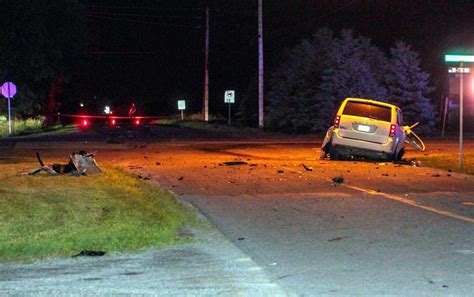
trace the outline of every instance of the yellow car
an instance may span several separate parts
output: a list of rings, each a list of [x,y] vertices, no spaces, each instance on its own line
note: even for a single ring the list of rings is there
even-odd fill
[[[342,103],[338,110],[334,120],[333,126],[329,129],[323,142],[321,156],[323,158],[329,153],[330,159],[334,160],[349,159],[359,157],[364,158],[375,159],[392,160],[397,161],[401,159],[404,152],[404,145],[407,138],[407,133],[410,127],[403,127],[403,121],[402,112],[400,108],[394,105],[374,100],[358,98],[346,98]]]

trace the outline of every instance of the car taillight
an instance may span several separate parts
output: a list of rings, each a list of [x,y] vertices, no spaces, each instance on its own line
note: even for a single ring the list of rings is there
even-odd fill
[[[82,124],[82,125],[84,128],[88,126],[89,126],[89,121],[85,119],[84,119],[81,124]]]
[[[140,125],[140,120],[136,120],[134,121],[135,125],[138,125],[136,126]]]
[[[111,125],[114,126],[116,125],[116,120],[114,119],[113,118],[110,122]]]
[[[390,137],[394,137],[396,135],[397,125],[393,124],[390,127],[390,131],[389,135]]]
[[[334,122],[333,124],[335,128],[338,128],[340,123],[340,116],[338,115],[334,118]]]

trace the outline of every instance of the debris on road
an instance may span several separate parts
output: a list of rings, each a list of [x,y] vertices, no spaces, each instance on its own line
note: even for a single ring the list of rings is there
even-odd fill
[[[338,237],[328,240],[328,242],[334,242],[339,241],[343,239],[347,238],[347,236],[341,236],[343,237]]]
[[[438,174],[432,174],[431,177],[439,177],[442,175]]]
[[[279,169],[278,168],[277,173],[282,174],[285,172],[281,169]]]
[[[53,175],[64,174],[68,173],[75,176],[79,176],[88,174],[101,173],[102,171],[96,163],[95,158],[96,152],[90,153],[89,154],[82,150],[72,153],[69,157],[69,161],[67,164],[63,164],[55,163],[51,165],[45,165],[40,156],[38,152],[36,154],[40,167],[26,174],[30,175],[34,175],[43,171]]]
[[[82,250],[80,253],[72,256],[73,257],[85,256],[96,257],[104,256],[106,253],[107,252],[102,251]]]
[[[339,184],[342,184],[344,182],[344,178],[341,174],[341,176],[337,176],[332,178],[333,185],[336,186]]]
[[[381,175],[383,176],[387,176],[388,178],[389,174],[385,173]]]
[[[177,179],[180,181],[182,181],[184,178],[184,176],[182,176]]]
[[[307,171],[313,171],[313,168],[311,167],[306,166],[303,162],[302,164],[303,168]]]
[[[160,166],[161,164],[161,162],[156,162],[155,164],[156,166]]]
[[[244,161],[229,161],[227,162],[219,163],[219,166],[232,166],[247,165],[248,163]]]

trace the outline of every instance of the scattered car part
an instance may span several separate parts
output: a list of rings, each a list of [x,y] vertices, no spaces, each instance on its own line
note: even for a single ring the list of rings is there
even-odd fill
[[[335,186],[339,184],[342,184],[344,182],[344,178],[341,174],[341,176],[337,176],[332,178],[333,185]]]
[[[65,174],[69,173],[76,176],[84,175],[85,173],[90,174],[98,173],[102,172],[95,160],[95,156],[96,152],[91,153],[87,154],[85,151],[81,150],[81,151],[72,153],[69,157],[69,163],[63,164],[55,163],[51,165],[45,165],[40,156],[38,152],[36,152],[36,156],[40,165],[40,167],[28,173],[29,175],[33,175],[43,171],[47,172],[49,174]]]

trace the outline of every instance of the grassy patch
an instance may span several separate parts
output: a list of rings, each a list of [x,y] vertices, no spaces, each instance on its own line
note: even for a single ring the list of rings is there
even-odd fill
[[[429,167],[437,168],[457,172],[468,174],[474,174],[474,152],[467,152],[463,154],[464,158],[464,164],[463,168],[459,168],[459,154],[435,154],[419,158],[423,165]]]
[[[223,121],[205,122],[201,120],[191,120],[169,119],[162,119],[157,123],[164,125],[170,125],[191,128],[212,131],[241,134],[245,132],[246,135],[260,136],[263,133],[268,136],[269,135],[277,135],[277,133],[268,132],[264,132],[257,128],[254,128],[241,126],[237,123],[233,122],[231,126],[227,125],[225,120]]]
[[[156,188],[118,169],[106,168],[105,173],[100,175],[76,177],[70,176],[50,176],[43,173],[33,176],[24,176],[17,173],[32,168],[32,164],[0,164],[0,262],[13,261],[28,261],[49,256],[70,256],[78,253],[82,250],[123,251],[180,242],[187,239],[178,236],[185,222],[195,221],[195,214],[177,201],[175,197],[167,191]]]
[[[63,134],[73,132],[77,130],[74,126],[64,126],[59,124],[50,126],[45,126],[44,123],[45,120],[44,117],[36,117],[38,118],[18,119],[12,119],[12,136],[26,135],[35,134]],[[4,116],[0,116],[0,138],[8,136],[8,119]]]

